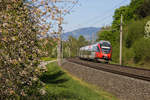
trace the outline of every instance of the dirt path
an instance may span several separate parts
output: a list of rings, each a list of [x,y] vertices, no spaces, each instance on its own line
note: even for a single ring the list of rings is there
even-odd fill
[[[57,61],[58,60],[54,60],[50,61],[44,61],[40,63],[39,67],[41,67],[53,62]]]

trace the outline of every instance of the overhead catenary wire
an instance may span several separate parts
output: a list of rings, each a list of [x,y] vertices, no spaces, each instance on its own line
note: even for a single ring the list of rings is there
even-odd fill
[[[101,22],[106,21],[104,20],[108,18],[112,16],[111,15],[110,13],[108,16],[103,17],[99,20],[92,24],[93,25],[98,23]],[[123,0],[120,4],[119,2],[119,5],[116,5],[113,9],[117,7],[118,6],[119,6],[124,3],[128,1],[127,0]]]
[[[110,12],[111,12],[116,8],[122,4],[126,2],[127,2],[127,0],[123,0],[123,1],[116,5],[112,8],[106,11],[107,13],[108,11],[108,13],[102,17],[101,18],[100,16],[102,15],[100,15],[98,16],[93,18],[92,20],[95,19],[96,19],[94,23],[90,25],[93,25],[100,22],[101,21],[103,21],[108,18],[111,17],[111,14],[108,14]],[[90,20],[87,22],[91,22],[92,21]],[[100,18],[99,20],[99,16]],[[112,9],[113,9],[113,10],[112,11]],[[87,24],[87,23],[86,22],[86,24]]]
[[[70,7],[68,11],[64,14],[63,13],[63,17],[67,15],[67,14],[71,12],[71,11],[79,2],[79,0],[78,0],[73,4],[74,5]]]
[[[94,25],[99,23],[102,22],[103,22],[107,19],[113,15],[108,13],[112,12],[115,8],[118,8],[116,7],[120,6],[124,3],[128,1],[126,0],[125,0],[121,1],[121,2],[117,4],[113,7],[105,12],[108,12],[102,17],[100,17],[101,15],[96,16],[84,22],[83,23],[83,24],[80,24],[77,25],[71,28],[72,29],[75,27],[83,27],[83,25],[84,23],[84,25],[90,23],[92,23],[89,25]],[[94,20],[94,21],[93,22],[93,20]]]

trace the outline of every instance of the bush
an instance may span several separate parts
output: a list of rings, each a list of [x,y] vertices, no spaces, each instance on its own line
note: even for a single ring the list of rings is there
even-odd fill
[[[133,47],[135,54],[134,59],[135,63],[137,63],[141,61],[148,62],[146,61],[150,61],[150,51],[149,53],[150,49],[150,39],[140,38],[142,39],[137,40],[134,45]]]
[[[133,45],[136,40],[142,37],[144,37],[144,25],[145,25],[143,21],[133,21],[129,24],[128,29],[128,33],[126,39],[126,47],[129,48]]]
[[[37,91],[36,90],[39,84],[37,77],[38,72],[35,70],[38,64],[39,53],[37,39],[37,33],[36,20],[34,20],[31,13],[29,9],[29,7],[25,6],[24,1],[25,0],[17,0],[19,1],[11,0],[1,0],[0,2],[2,5],[0,9],[0,96],[1,94],[0,99],[3,100],[12,98],[16,98],[30,96],[34,94],[32,93]]]
[[[134,43],[136,41],[139,39],[144,37],[145,33],[145,26],[148,20],[149,22],[150,18],[150,17],[148,17],[142,20],[134,21],[130,21],[132,22],[128,23],[127,27],[127,31],[123,33],[125,33],[124,37],[125,35],[126,41],[125,39],[126,44],[125,42],[127,48],[130,48]]]
[[[144,38],[145,32],[145,26],[148,21],[149,21],[150,17],[148,17],[142,20],[135,21],[131,21],[125,29],[124,34],[123,38],[124,37],[125,37],[124,40],[124,47],[123,51],[124,55],[123,53],[124,61],[126,63],[131,62],[132,59],[133,61],[133,63],[138,64],[139,62],[143,62],[144,63],[149,59],[149,55],[150,55],[148,51],[150,50],[150,43],[149,39]]]

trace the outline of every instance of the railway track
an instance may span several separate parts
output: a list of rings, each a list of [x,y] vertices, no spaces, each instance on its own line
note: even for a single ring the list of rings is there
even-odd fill
[[[138,79],[150,82],[150,70],[147,69],[137,68],[125,66],[122,66],[110,64],[105,64],[92,62],[84,60],[82,60],[78,58],[68,58],[70,59],[66,59],[70,62],[71,62],[86,66],[87,67],[93,68],[98,70],[102,70],[103,71],[112,73],[121,75],[126,76],[132,78]]]

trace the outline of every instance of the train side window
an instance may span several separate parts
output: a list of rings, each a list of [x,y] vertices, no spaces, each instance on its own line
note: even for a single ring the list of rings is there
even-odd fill
[[[96,52],[96,47],[94,46],[92,50],[94,52]]]

